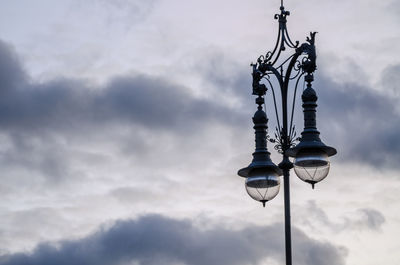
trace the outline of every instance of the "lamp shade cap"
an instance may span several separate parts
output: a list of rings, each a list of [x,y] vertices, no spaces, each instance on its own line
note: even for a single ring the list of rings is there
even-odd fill
[[[292,157],[296,157],[297,153],[301,151],[313,151],[311,150],[317,151],[321,151],[325,152],[328,156],[332,156],[336,154],[337,154],[337,150],[334,148],[326,145],[321,141],[316,140],[314,141],[301,141],[299,144],[292,148],[288,149],[285,153],[287,156]]]
[[[279,176],[283,175],[282,170],[276,165],[271,161],[266,160],[264,161],[254,161],[247,167],[243,168],[238,171],[238,175],[245,178],[248,178],[252,170],[259,169],[263,169],[267,170],[270,169],[276,172]]]

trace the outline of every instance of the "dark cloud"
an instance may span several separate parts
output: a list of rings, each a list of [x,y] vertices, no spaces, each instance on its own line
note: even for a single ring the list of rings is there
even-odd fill
[[[42,82],[29,80],[14,51],[4,43],[0,41],[0,133],[9,147],[0,149],[0,162],[4,175],[17,171],[36,173],[54,182],[82,174],[72,168],[76,163],[75,155],[71,148],[82,143],[95,145],[100,141],[112,142],[124,155],[137,156],[152,162],[155,158],[152,148],[161,144],[149,139],[161,139],[161,134],[169,134],[166,138],[172,143],[178,142],[179,137],[184,137],[187,145],[192,144],[191,148],[199,148],[200,140],[210,127],[223,125],[232,128],[240,128],[243,123],[249,123],[248,117],[240,110],[227,107],[212,98],[204,99],[196,97],[186,88],[165,79],[152,76],[140,75],[115,77],[102,86],[94,87],[83,81],[63,78]],[[164,150],[175,153],[177,148],[184,149],[181,144]],[[173,160],[171,154],[164,154],[162,161]],[[117,134],[120,128],[130,133]]]
[[[175,87],[166,80],[158,79],[153,80],[143,77],[138,77],[134,79],[125,78],[115,79],[108,85],[108,94],[97,98],[96,105],[101,106],[106,110],[105,116],[111,118],[117,117],[124,118],[135,121],[150,127],[176,128],[179,126],[180,129],[187,130],[198,122],[210,121],[215,120],[224,123],[238,121],[237,116],[233,114],[234,110],[227,109],[208,101],[194,98],[183,88]]]
[[[240,115],[234,110],[219,105],[214,102],[197,98],[190,94],[186,88],[172,83],[166,79],[142,75],[134,76],[116,77],[103,87],[90,87],[82,81],[67,79],[59,79],[43,83],[36,83],[28,82],[15,54],[2,42],[0,48],[0,94],[0,126],[3,130],[7,128],[30,130],[48,130],[60,128],[64,130],[78,130],[91,125],[104,126],[114,122],[120,122],[160,129],[175,130],[183,133],[190,130],[196,125],[209,121],[216,121],[222,123],[234,124],[240,119]]]
[[[196,227],[188,220],[176,220],[156,215],[150,215],[135,220],[119,221],[109,228],[104,228],[89,236],[80,240],[58,242],[57,244],[44,243],[39,245],[31,254],[19,253],[0,257],[0,265],[38,265],[55,264],[59,265],[80,264],[112,265],[127,264],[153,265],[160,264],[214,265],[227,264],[261,264],[262,260],[268,258],[283,263],[282,225],[277,225],[261,227],[257,226],[248,227],[240,230],[232,230],[222,227],[216,227],[210,230],[203,230]],[[294,245],[294,261],[300,265],[345,265],[344,257],[347,250],[325,242],[321,242],[311,239],[298,229],[293,229]]]
[[[398,168],[400,156],[400,144],[397,137],[400,133],[400,114],[398,109],[396,109],[398,99],[393,97],[386,93],[381,93],[366,86],[354,83],[350,83],[338,84],[322,76],[316,84],[319,96],[318,121],[322,138],[330,139],[328,143],[337,147],[339,160],[348,161],[356,161],[368,164],[371,166],[381,168],[385,167]]]
[[[19,59],[12,47],[1,41],[0,42],[0,75],[1,87],[0,92],[1,98],[6,94],[15,89],[27,81],[27,77],[21,66]]]

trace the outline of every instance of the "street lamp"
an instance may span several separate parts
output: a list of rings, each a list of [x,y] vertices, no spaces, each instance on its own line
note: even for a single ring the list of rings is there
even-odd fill
[[[254,199],[261,202],[265,208],[266,202],[272,199],[278,194],[280,186],[280,176],[284,176],[285,234],[286,265],[292,265],[291,248],[290,201],[289,170],[294,167],[297,177],[313,186],[327,176],[330,166],[329,157],[336,154],[336,149],[325,145],[321,140],[316,125],[317,94],[312,87],[313,74],[316,69],[315,32],[311,32],[305,43],[300,44],[297,40],[294,44],[289,36],[286,25],[287,17],[291,14],[286,11],[281,0],[280,14],[276,14],[274,18],[279,21],[279,31],[277,40],[273,51],[259,57],[256,62],[251,65],[253,69],[252,76],[253,95],[257,96],[255,101],[258,106],[253,118],[255,133],[256,148],[250,165],[237,171],[239,176],[246,178],[245,184],[247,193]],[[304,77],[304,86],[302,96],[304,119],[304,128],[300,138],[296,138],[296,133],[293,118],[297,92],[299,81]],[[275,138],[273,140],[267,133],[267,126],[268,120],[265,110],[265,97],[269,88],[272,92],[272,96],[277,123]],[[267,149],[267,140],[275,144],[275,149],[282,154],[283,159],[278,165],[274,164]],[[279,117],[276,95],[271,77],[275,78],[281,93],[282,116]],[[288,95],[289,83],[294,83],[292,96],[293,96],[290,114],[288,108]],[[295,51],[289,57],[279,61],[281,53],[288,48]],[[294,158],[293,164],[288,158]],[[300,141],[296,146],[296,140]]]

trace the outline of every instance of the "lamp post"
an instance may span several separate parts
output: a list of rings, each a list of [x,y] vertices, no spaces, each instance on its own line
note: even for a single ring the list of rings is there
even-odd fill
[[[245,184],[248,194],[254,199],[261,202],[265,208],[266,202],[272,199],[278,194],[280,186],[280,176],[283,176],[284,186],[285,232],[286,265],[292,265],[290,209],[290,182],[289,175],[290,169],[294,167],[294,171],[300,179],[312,185],[312,187],[327,176],[330,166],[329,157],[336,154],[336,149],[325,145],[321,140],[316,125],[317,94],[312,87],[313,75],[316,69],[315,32],[311,32],[305,43],[300,44],[297,40],[294,44],[289,36],[286,24],[289,13],[285,9],[281,0],[280,13],[273,17],[279,21],[279,31],[276,44],[273,50],[259,57],[256,63],[251,65],[253,70],[252,74],[253,80],[252,84],[253,94],[257,96],[255,101],[258,106],[253,118],[255,133],[256,148],[250,165],[237,171],[239,176],[246,178]],[[304,78],[304,86],[302,96],[304,119],[304,128],[301,137],[297,138],[293,119],[298,86],[301,78]],[[271,95],[274,103],[274,110],[277,121],[277,126],[274,140],[267,133],[267,124],[268,120],[265,110],[265,103],[264,96]],[[282,154],[282,161],[277,165],[272,162],[267,147],[267,141],[275,143],[275,149]],[[271,77],[275,79],[280,90],[282,111],[279,116],[276,95]],[[290,56],[282,60],[280,55],[288,48],[294,52]],[[288,104],[289,88],[293,89],[290,110]],[[288,158],[294,158],[293,164]],[[272,94],[266,92],[271,89]],[[289,87],[292,82],[293,86]]]

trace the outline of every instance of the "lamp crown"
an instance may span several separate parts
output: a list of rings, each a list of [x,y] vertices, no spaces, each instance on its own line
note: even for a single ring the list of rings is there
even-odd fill
[[[318,99],[318,97],[314,89],[310,86],[303,91],[302,98],[303,102],[310,102],[308,101],[316,102]]]

